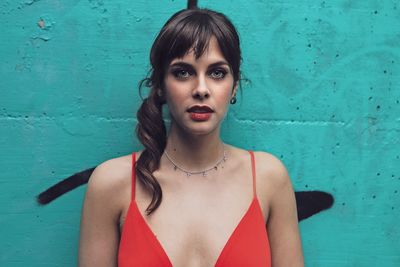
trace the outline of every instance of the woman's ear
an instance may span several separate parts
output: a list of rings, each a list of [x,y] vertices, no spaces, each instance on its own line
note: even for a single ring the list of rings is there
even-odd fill
[[[230,101],[229,101],[232,105],[236,103],[237,101],[236,94],[237,92],[238,82],[236,82],[232,90],[231,97]]]

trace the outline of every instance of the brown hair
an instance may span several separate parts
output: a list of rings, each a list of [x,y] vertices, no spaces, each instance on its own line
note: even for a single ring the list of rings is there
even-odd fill
[[[159,33],[152,46],[150,54],[151,69],[148,77],[142,80],[139,85],[140,91],[143,85],[151,89],[147,98],[144,99],[142,104],[137,113],[138,122],[136,130],[138,138],[144,146],[144,150],[136,163],[136,172],[139,180],[152,195],[152,200],[145,212],[149,215],[158,208],[162,200],[162,191],[160,186],[153,174],[159,167],[160,163],[160,159],[165,149],[167,140],[166,128],[164,122],[162,114],[162,106],[165,102],[164,96],[164,82],[165,72],[168,66],[173,59],[182,57],[192,48],[197,59],[203,54],[207,47],[212,36],[216,38],[219,46],[223,55],[228,62],[232,70],[235,83],[240,81],[240,71],[241,55],[239,37],[235,28],[228,18],[224,14],[207,9],[185,9],[176,13],[168,20]]]

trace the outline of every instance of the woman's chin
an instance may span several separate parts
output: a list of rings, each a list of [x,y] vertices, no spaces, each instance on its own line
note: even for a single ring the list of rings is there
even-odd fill
[[[213,124],[215,123],[207,122],[200,122],[202,123],[197,122],[195,123],[191,123],[187,125],[184,126],[183,129],[185,132],[187,134],[195,136],[204,136],[216,133],[218,133],[217,128],[218,130],[218,125]]]

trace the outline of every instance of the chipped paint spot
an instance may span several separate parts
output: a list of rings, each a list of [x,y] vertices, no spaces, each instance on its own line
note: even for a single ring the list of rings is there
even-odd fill
[[[45,21],[42,19],[40,19],[37,24],[38,24],[38,26],[42,29],[46,28],[45,27]]]
[[[41,1],[39,0],[26,0],[22,3],[25,5],[33,5],[35,3]]]

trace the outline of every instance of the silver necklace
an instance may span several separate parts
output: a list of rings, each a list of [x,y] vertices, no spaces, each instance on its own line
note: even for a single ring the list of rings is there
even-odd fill
[[[223,150],[223,154],[222,158],[217,161],[213,166],[204,170],[198,171],[190,171],[183,168],[174,162],[167,152],[166,149],[164,152],[167,158],[172,164],[174,166],[174,170],[180,170],[180,171],[185,173],[187,177],[189,177],[193,175],[197,175],[202,174],[203,178],[204,177],[208,175],[206,174],[212,170],[218,170],[218,168],[221,164],[227,160],[227,154],[224,148]]]

